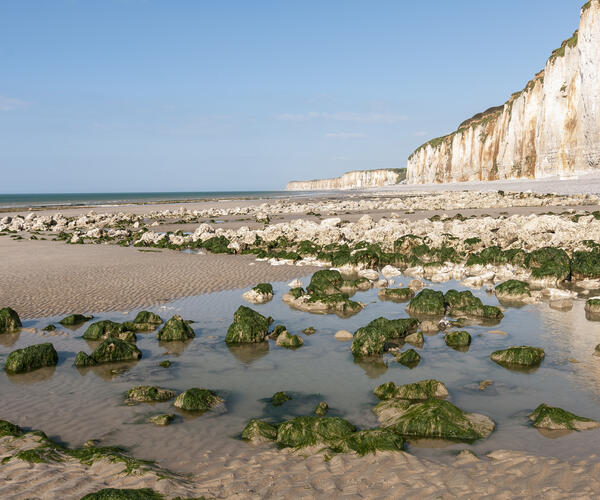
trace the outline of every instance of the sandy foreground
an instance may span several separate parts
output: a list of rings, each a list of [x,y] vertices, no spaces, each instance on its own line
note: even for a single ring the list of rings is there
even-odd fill
[[[169,497],[264,498],[400,498],[414,496],[430,498],[597,498],[600,494],[600,462],[596,456],[571,462],[508,451],[498,451],[483,457],[465,455],[436,462],[403,453],[381,453],[364,457],[339,455],[326,462],[321,456],[302,457],[273,449],[242,444],[215,462],[202,457],[191,457],[202,465],[194,476],[173,476],[163,479],[161,473],[147,472],[140,475],[123,475],[122,465],[106,462],[85,465],[75,460],[32,464],[15,458],[3,464],[1,459],[27,444],[27,439],[0,438],[0,498],[15,499],[38,498],[77,498],[102,488],[153,488]],[[113,245],[67,245],[62,242],[0,239],[0,304],[10,305],[24,318],[131,309],[152,305],[185,296],[250,286],[260,282],[288,280],[314,272],[316,268],[287,265],[273,266],[248,256],[204,254],[196,255],[170,250],[124,248]],[[581,188],[582,182],[573,180],[571,188],[566,182],[563,192],[600,192],[600,181],[586,184],[592,191]],[[556,182],[548,180],[543,190],[558,191]],[[143,205],[126,208],[141,214],[149,207]],[[531,183],[516,183],[515,190],[528,190]],[[90,209],[69,209],[69,214],[84,213]],[[223,202],[229,204],[256,203],[246,200]],[[518,209],[519,211],[541,212],[545,208]],[[178,208],[181,203],[151,209]],[[490,185],[491,189],[507,188],[506,184]],[[405,186],[398,191],[421,189],[414,186]],[[430,217],[429,211],[411,217]]]

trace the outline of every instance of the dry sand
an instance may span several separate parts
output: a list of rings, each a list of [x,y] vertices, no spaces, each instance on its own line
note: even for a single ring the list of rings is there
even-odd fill
[[[181,297],[228,289],[240,288],[267,281],[284,281],[314,272],[316,268],[288,265],[272,266],[265,262],[255,262],[253,256],[219,255],[211,254],[199,255],[169,250],[141,251],[135,248],[125,248],[114,245],[67,245],[62,242],[0,239],[0,305],[10,305],[23,319],[77,313],[122,310],[152,305]]]

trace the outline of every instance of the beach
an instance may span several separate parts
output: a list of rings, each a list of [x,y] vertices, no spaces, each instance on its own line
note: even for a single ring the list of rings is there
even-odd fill
[[[457,237],[477,226],[501,247],[513,243],[508,224],[539,223],[544,230],[523,233],[530,251],[550,243],[575,248],[580,236],[569,226],[582,219],[581,234],[596,235],[597,198],[567,187],[555,198],[528,196],[506,199],[496,191],[508,186],[501,184],[471,197],[439,188],[427,194],[417,194],[412,186],[303,197],[291,200],[235,200],[108,207],[81,207],[61,210],[60,231],[38,218],[56,216],[53,208],[38,210],[27,221],[28,211],[5,212],[7,228],[22,216],[23,228],[0,237],[0,305],[13,307],[23,320],[23,332],[5,340],[3,354],[42,338],[57,345],[60,361],[56,371],[10,377],[10,393],[0,416],[27,429],[39,429],[70,447],[81,447],[88,439],[97,438],[108,445],[124,445],[135,457],[158,461],[155,469],[131,475],[121,473],[122,466],[107,460],[87,464],[73,459],[35,463],[13,458],[0,466],[0,495],[4,498],[77,498],[102,488],[152,488],[168,497],[247,498],[393,498],[416,495],[426,498],[592,498],[600,494],[597,456],[585,449],[585,456],[570,447],[587,439],[581,432],[549,455],[550,440],[540,448],[512,449],[495,440],[467,454],[454,447],[438,453],[410,448],[411,453],[382,451],[374,455],[338,454],[328,458],[261,445],[249,445],[238,439],[246,414],[260,414],[263,403],[253,401],[273,392],[279,381],[270,379],[259,395],[243,403],[233,388],[237,381],[219,382],[227,369],[239,372],[240,392],[249,392],[255,372],[280,379],[299,394],[303,386],[296,370],[286,377],[281,370],[310,366],[311,356],[302,352],[314,343],[325,363],[327,346],[334,345],[337,357],[347,355],[349,343],[317,344],[317,337],[304,337],[306,344],[297,354],[273,352],[250,353],[222,350],[222,337],[243,292],[258,283],[275,283],[277,305],[260,306],[258,310],[275,314],[296,331],[312,323],[332,337],[341,319],[333,315],[298,315],[280,303],[288,282],[300,277],[305,287],[316,270],[329,267],[312,258],[294,262],[275,255],[214,253],[193,243],[225,235],[229,242],[254,241],[254,235],[293,238],[311,237],[321,245],[340,240],[353,243],[362,236],[382,242],[421,225],[431,229],[432,248],[447,230]],[[156,372],[155,362],[115,374],[94,369],[81,378],[71,366],[82,330],[43,332],[40,326],[71,313],[91,314],[116,321],[130,320],[141,308],[149,308],[166,318],[175,313],[194,321],[197,337],[180,348],[172,346],[158,352],[152,337],[139,335],[143,356],[168,356],[180,363],[184,371]],[[146,381],[185,388],[197,359],[212,368],[200,380],[224,391],[234,401],[231,415],[190,418],[184,415],[168,432],[139,424],[120,404],[123,388]],[[355,372],[338,376],[371,387],[390,378],[380,366],[354,364]],[[582,347],[561,345],[561,358],[578,356],[583,364],[577,374],[593,372],[593,358],[584,357],[595,340],[589,337]],[[374,420],[364,406],[356,409],[340,394],[339,413],[363,426]],[[26,438],[0,437],[0,458],[16,455],[14,450],[35,446],[30,435]],[[453,400],[470,407],[475,400],[458,377]],[[373,309],[373,315],[391,304],[372,305],[377,293],[372,289],[365,310]],[[567,332],[573,322],[553,311],[555,323]],[[594,417],[596,394],[580,407]],[[501,323],[513,336],[520,319]],[[27,405],[15,394],[29,390],[32,399]],[[539,185],[532,182],[518,184],[519,192]],[[573,313],[583,317],[583,295]],[[149,235],[145,246],[134,245],[143,234]],[[44,414],[44,408],[57,404],[54,415]],[[68,244],[77,233],[84,244]],[[53,241],[62,231],[69,234],[68,239]],[[139,419],[146,415],[139,406],[133,410]],[[402,274],[396,280],[406,283],[411,278]],[[96,406],[95,397],[106,402],[105,407]],[[328,403],[336,405],[336,395],[329,395]],[[125,236],[129,245],[116,244]],[[479,297],[489,297],[480,286]],[[159,243],[166,237],[171,247]]]

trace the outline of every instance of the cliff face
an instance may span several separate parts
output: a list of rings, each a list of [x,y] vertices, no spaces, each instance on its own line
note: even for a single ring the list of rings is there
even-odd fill
[[[326,179],[306,181],[292,181],[287,184],[286,190],[296,191],[333,190],[341,190],[383,186],[396,184],[403,179],[403,173],[398,169],[379,169],[381,170],[356,171],[345,173],[341,177]]]
[[[408,158],[407,183],[428,183],[544,177],[587,172],[600,168],[600,0],[591,0],[582,7],[580,29],[558,49],[554,51],[543,70],[520,92],[516,93],[502,106],[490,109],[461,124],[456,132],[423,145]]]

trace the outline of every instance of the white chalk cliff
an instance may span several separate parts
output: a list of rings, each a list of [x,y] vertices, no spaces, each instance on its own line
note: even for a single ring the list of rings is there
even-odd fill
[[[381,169],[377,170],[356,171],[348,172],[339,177],[335,178],[305,181],[292,181],[287,184],[286,190],[295,191],[336,190],[357,189],[371,187],[376,187],[396,184],[404,178],[403,173],[398,169]]]
[[[529,82],[523,91],[513,94],[503,106],[492,108],[461,124],[456,132],[444,137],[434,139],[418,148],[409,158],[407,168],[407,182],[413,184],[525,178],[539,178],[560,175],[571,175],[600,169],[600,0],[592,0],[583,5],[579,30],[551,55],[544,69]]]

